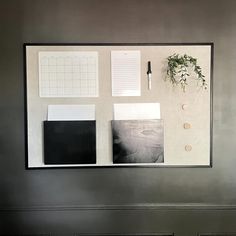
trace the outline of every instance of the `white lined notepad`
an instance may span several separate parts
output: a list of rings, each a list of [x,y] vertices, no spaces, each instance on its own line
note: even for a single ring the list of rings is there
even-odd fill
[[[112,96],[140,96],[141,94],[140,88],[141,88],[140,82],[141,72],[140,64],[141,56],[140,51],[135,50],[129,51],[124,50],[122,51],[111,51],[111,66],[112,88]]]

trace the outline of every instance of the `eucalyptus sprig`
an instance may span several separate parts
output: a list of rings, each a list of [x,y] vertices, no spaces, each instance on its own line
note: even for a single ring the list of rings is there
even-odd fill
[[[167,63],[168,61],[167,67],[167,71],[166,80],[168,80],[174,85],[178,85],[180,84],[184,92],[185,92],[187,84],[188,86],[187,79],[191,73],[191,69],[196,75],[196,80],[198,81],[198,85],[199,85],[205,89],[207,89],[207,84],[205,78],[206,77],[202,74],[202,70],[201,68],[197,63],[197,59],[192,57],[185,54],[182,56],[178,54],[173,54],[167,58]]]

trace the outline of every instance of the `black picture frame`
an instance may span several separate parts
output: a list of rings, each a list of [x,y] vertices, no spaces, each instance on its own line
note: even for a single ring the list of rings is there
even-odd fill
[[[23,45],[24,79],[24,114],[25,114],[24,118],[25,136],[25,167],[27,170],[34,169],[52,169],[83,168],[113,168],[117,167],[122,168],[131,168],[135,167],[142,168],[212,168],[213,164],[213,156],[212,158],[213,150],[213,83],[214,61],[214,42],[202,42],[198,43],[194,42],[193,43],[189,42],[185,42],[183,43],[24,43]],[[26,51],[28,46],[92,46],[136,46],[179,46],[210,46],[211,51],[210,60],[210,146],[209,161],[209,165],[157,165],[153,166],[149,165],[126,165],[128,166],[122,165],[123,166],[112,165],[106,166],[108,165],[100,166],[102,165],[92,166],[64,166],[60,167],[56,166],[50,167],[29,167],[28,162],[29,162],[28,157],[28,126],[27,95],[27,64]]]

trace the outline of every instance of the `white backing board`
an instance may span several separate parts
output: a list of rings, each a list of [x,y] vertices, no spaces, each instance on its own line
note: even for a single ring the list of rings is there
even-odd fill
[[[160,119],[160,104],[158,103],[124,103],[120,104],[114,104],[114,120],[135,120],[154,119]]]
[[[95,120],[95,105],[48,105],[48,121],[57,121],[68,120],[66,121],[73,120],[81,120],[79,121],[86,120]]]

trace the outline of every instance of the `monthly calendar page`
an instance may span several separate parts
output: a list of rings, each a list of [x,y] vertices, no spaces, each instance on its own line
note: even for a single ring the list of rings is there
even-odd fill
[[[63,52],[55,51],[39,51],[39,93],[40,97],[98,97],[98,53],[93,51],[84,52],[80,51],[61,51]]]

